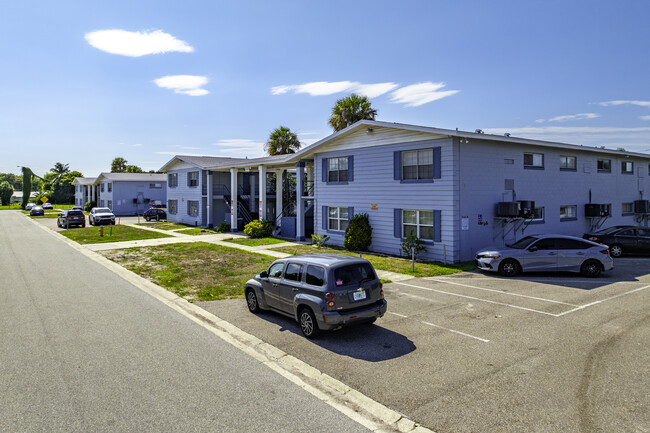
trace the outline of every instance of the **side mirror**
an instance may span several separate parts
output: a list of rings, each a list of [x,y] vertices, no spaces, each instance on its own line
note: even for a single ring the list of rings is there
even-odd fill
[[[528,251],[533,252],[537,251],[539,249],[538,247],[533,245],[534,246],[531,246],[528,250]]]
[[[261,277],[259,278],[268,278],[268,273],[267,271],[264,271],[260,272],[259,276]]]

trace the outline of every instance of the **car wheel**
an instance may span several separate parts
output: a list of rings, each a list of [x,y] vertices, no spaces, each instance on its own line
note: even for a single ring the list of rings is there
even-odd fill
[[[621,257],[623,254],[623,248],[621,245],[617,244],[610,246],[610,255],[613,257]]]
[[[248,308],[251,313],[256,313],[260,312],[261,308],[260,310],[258,299],[254,289],[247,289],[246,292],[246,299]]]
[[[304,336],[310,339],[316,338],[319,333],[319,329],[314,315],[310,308],[305,307],[300,310],[299,315],[299,321],[301,330]]]
[[[582,264],[581,269],[581,274],[587,277],[594,278],[599,276],[602,270],[601,264],[595,260],[587,260]]]
[[[506,259],[501,262],[499,266],[499,270],[498,270],[500,274],[507,277],[511,277],[517,275],[520,271],[520,265],[516,260],[512,259]]]
[[[82,226],[80,227],[85,228],[86,225],[85,222],[80,225]]]
[[[115,225],[115,224],[114,220],[112,223],[111,221],[111,225]]]
[[[61,228],[62,227],[60,222],[61,221],[57,220],[57,227]]]

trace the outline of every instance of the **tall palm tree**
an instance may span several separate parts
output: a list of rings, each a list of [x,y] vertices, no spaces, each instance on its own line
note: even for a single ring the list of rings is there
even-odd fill
[[[70,164],[62,164],[64,163],[57,162],[54,166],[50,171],[57,174],[59,177],[69,172],[70,172],[69,165]]]
[[[267,142],[265,143],[264,148],[271,156],[275,155],[290,154],[295,152],[301,148],[301,144],[297,137],[297,134],[293,133],[289,128],[282,126],[272,131]]]
[[[373,109],[370,102],[366,96],[361,96],[356,94],[352,94],[348,96],[337,100],[332,110],[332,114],[329,120],[329,124],[333,127],[334,131],[339,131],[347,127],[360,120],[374,120],[378,110]]]

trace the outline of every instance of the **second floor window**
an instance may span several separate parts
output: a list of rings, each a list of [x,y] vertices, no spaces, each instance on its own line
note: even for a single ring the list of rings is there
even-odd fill
[[[577,206],[575,205],[568,205],[564,206],[560,206],[560,217],[561,219],[572,218],[576,218],[577,216]]]
[[[177,178],[178,180],[177,173],[171,173],[169,174],[168,175],[168,183],[169,187],[177,187],[178,183]]]
[[[344,182],[348,181],[348,157],[340,157],[336,158],[328,158],[328,182]]]
[[[574,156],[565,156],[561,155],[560,158],[560,168],[564,170],[576,170],[576,157]]]
[[[544,155],[540,153],[524,153],[524,168],[544,168]]]
[[[194,187],[198,186],[198,176],[199,172],[197,171],[193,171],[195,172],[189,172],[188,175],[188,186],[193,187]]]
[[[423,150],[403,151],[401,155],[401,166],[402,180],[418,180],[433,179],[433,149],[421,149]]]
[[[629,174],[633,173],[634,169],[634,166],[632,161],[623,161],[622,164],[621,172],[624,173]]]
[[[600,172],[611,172],[611,160],[609,159],[599,159],[597,162],[597,170]]]

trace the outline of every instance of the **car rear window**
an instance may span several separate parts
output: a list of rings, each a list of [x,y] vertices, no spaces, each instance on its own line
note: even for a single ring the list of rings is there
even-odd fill
[[[348,265],[335,269],[334,273],[335,283],[338,286],[353,284],[358,284],[363,281],[375,279],[376,277],[373,269],[371,265],[367,263],[360,263],[358,264]]]
[[[75,216],[84,215],[82,211],[73,210],[69,210],[71,211],[68,211],[68,215]]]

